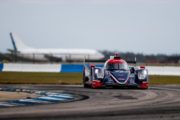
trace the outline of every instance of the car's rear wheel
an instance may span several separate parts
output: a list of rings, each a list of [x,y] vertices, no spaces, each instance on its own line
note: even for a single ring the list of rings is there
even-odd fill
[[[91,85],[84,83],[83,86],[85,88],[91,88]]]

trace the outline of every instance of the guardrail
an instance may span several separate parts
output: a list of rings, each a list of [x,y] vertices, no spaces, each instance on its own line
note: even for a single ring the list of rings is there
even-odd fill
[[[24,64],[10,63],[6,63],[4,64],[0,64],[0,71],[18,72],[62,72],[62,73],[81,72],[83,71],[83,64]],[[175,75],[180,76],[180,67],[168,66],[147,66],[146,68],[148,69],[149,75]],[[97,65],[100,66],[102,66],[102,64]]]

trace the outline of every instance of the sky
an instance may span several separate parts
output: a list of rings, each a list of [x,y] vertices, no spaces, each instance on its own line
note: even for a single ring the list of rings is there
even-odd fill
[[[126,52],[131,52],[149,54],[180,54],[180,0],[0,0],[0,52],[6,52],[8,48],[13,48],[9,35],[10,32],[15,32],[22,39],[24,43],[35,48],[84,48],[102,50],[106,50]]]

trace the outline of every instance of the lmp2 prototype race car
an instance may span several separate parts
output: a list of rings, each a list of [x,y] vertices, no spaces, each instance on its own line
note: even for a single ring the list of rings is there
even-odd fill
[[[105,63],[104,66],[86,65],[86,64],[84,65],[83,74],[83,84],[85,88],[93,88],[112,87],[125,87],[129,88],[133,87],[143,89],[147,89],[148,87],[148,70],[143,66],[133,66],[129,67],[126,61],[122,59],[121,58],[120,56],[116,54],[113,58],[108,59]]]

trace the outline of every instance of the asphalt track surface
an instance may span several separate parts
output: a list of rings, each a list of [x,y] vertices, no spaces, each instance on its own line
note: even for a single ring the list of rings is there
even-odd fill
[[[64,103],[59,103],[42,105],[28,106],[19,107],[3,108],[0,109],[0,119],[5,120],[13,119],[28,120],[62,120],[60,119],[67,120],[93,120],[91,119],[98,120],[121,120],[119,119],[128,120],[180,120],[180,85],[162,86],[163,85],[155,86],[151,86],[148,90],[128,89],[86,89],[81,86],[73,86],[51,85],[6,85],[9,87],[36,90],[44,90],[52,92],[64,91],[70,93],[83,95],[87,96],[87,99],[79,101]],[[5,85],[0,85],[2,86],[4,87]]]

